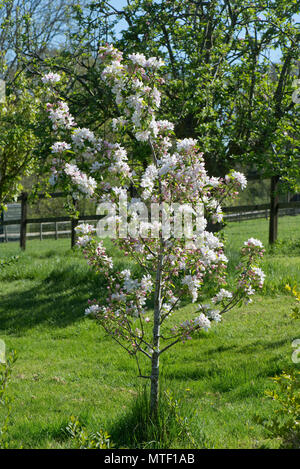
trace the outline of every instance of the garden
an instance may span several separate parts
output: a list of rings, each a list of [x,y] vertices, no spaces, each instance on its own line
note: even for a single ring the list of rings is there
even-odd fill
[[[99,449],[107,451],[179,450],[230,449],[300,449],[300,220],[298,195],[300,184],[299,143],[299,59],[297,2],[218,1],[214,2],[172,1],[53,2],[46,13],[43,0],[22,3],[6,0],[0,4],[1,39],[5,53],[1,55],[1,71],[4,85],[0,99],[0,350],[0,449]],[[55,230],[42,234],[42,223],[55,224]],[[71,223],[61,236],[56,223]],[[12,237],[7,228],[17,227]]]

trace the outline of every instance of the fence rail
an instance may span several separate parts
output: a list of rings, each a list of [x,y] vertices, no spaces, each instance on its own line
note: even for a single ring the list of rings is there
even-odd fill
[[[0,234],[0,239],[4,238],[6,242],[10,238],[16,239],[16,237],[20,238],[20,245],[22,249],[26,249],[26,238],[38,237],[42,240],[44,236],[55,235],[55,239],[58,239],[59,235],[71,235],[72,239],[75,240],[75,229],[77,225],[81,222],[88,221],[99,221],[104,215],[80,215],[78,219],[75,219],[69,216],[55,217],[30,218],[26,219],[26,222],[22,224],[20,219],[16,220],[8,220],[1,223],[0,226],[6,227],[12,225],[20,225],[20,231],[18,237],[18,233],[6,233],[4,229],[4,234]],[[40,224],[40,230],[37,232],[27,232],[27,226],[30,224]],[[59,230],[58,223],[71,223],[70,229]],[[55,229],[52,231],[43,231],[43,226],[49,224],[55,224]],[[73,240],[72,247],[75,245]]]
[[[69,216],[63,216],[61,217],[52,217],[34,218],[30,218],[26,219],[26,223],[28,224],[39,223],[46,223],[65,222],[69,222],[75,219]],[[97,221],[104,217],[102,216],[104,215],[80,215],[77,220],[84,221],[90,220],[93,221]],[[2,222],[1,222],[0,226],[16,225],[20,225],[20,219],[16,220],[9,220]]]
[[[258,205],[253,205],[230,207],[224,207],[223,209],[225,221],[238,221],[250,219],[263,218],[269,218],[271,209],[270,208],[270,204],[260,204]],[[290,215],[294,215],[300,212],[300,202],[298,201],[296,202],[286,202],[278,203],[277,211],[279,216]]]

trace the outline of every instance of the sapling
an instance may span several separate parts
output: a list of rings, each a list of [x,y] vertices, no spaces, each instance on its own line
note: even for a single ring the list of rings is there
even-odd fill
[[[224,253],[224,245],[218,236],[206,230],[208,220],[214,223],[223,221],[222,205],[225,199],[237,197],[238,191],[246,187],[247,182],[244,174],[233,170],[223,178],[210,177],[206,172],[203,155],[194,139],[176,139],[172,122],[157,119],[161,98],[160,88],[164,81],[160,73],[163,63],[155,57],[147,58],[142,54],[132,54],[125,60],[122,53],[109,44],[98,51],[102,62],[101,77],[104,85],[110,87],[119,115],[112,120],[110,141],[100,138],[90,129],[77,127],[66,103],[59,98],[58,88],[60,77],[50,73],[43,78],[49,98],[47,108],[57,140],[51,147],[53,155],[50,182],[53,186],[60,185],[75,199],[83,196],[97,199],[100,213],[107,215],[100,221],[96,235],[94,226],[82,224],[77,227],[78,244],[91,267],[104,276],[107,288],[106,298],[90,299],[85,313],[94,317],[111,337],[136,360],[140,376],[151,380],[150,407],[153,414],[157,411],[159,394],[160,356],[176,344],[189,340],[200,331],[207,331],[213,322],[221,322],[222,315],[243,301],[250,301],[256,289],[263,286],[264,274],[257,264],[257,259],[263,255],[264,249],[260,241],[253,238],[246,240],[241,250],[241,261],[237,267],[235,287],[227,290],[226,269],[228,260]],[[141,276],[134,276],[130,268],[118,271],[100,238],[111,237],[124,254],[139,264],[142,272]],[[150,156],[147,166],[138,161],[130,161],[126,149],[129,134],[147,149]],[[182,321],[182,305],[187,299],[195,305]],[[141,365],[141,355],[150,360],[149,373],[143,373]]]

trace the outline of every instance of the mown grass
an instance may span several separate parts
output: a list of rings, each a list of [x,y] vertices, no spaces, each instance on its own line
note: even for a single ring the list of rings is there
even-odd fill
[[[72,445],[65,429],[71,415],[77,416],[92,431],[102,427],[110,433],[116,446],[137,446],[132,435],[142,384],[138,378],[134,360],[128,356],[90,319],[82,315],[88,299],[105,294],[101,280],[88,267],[80,254],[69,249],[70,240],[29,241],[26,253],[20,253],[16,243],[0,244],[0,259],[19,254],[19,261],[0,270],[0,338],[6,341],[7,347],[16,349],[19,357],[15,367],[9,393],[14,399],[10,436],[10,447],[39,448],[66,448]],[[270,378],[291,365],[292,341],[300,336],[299,326],[289,316],[293,301],[283,288],[286,283],[300,283],[299,217],[285,217],[280,220],[279,232],[283,242],[267,252],[262,265],[267,275],[265,289],[251,304],[231,311],[222,323],[185,344],[180,344],[162,357],[163,387],[171,390],[176,398],[180,399],[180,414],[188,417],[191,430],[198,447],[219,448],[239,448],[278,447],[278,441],[270,440],[264,429],[255,422],[254,415],[268,416],[273,410],[273,404],[264,398],[264,391],[273,386]],[[233,275],[233,265],[238,255],[238,245],[251,236],[267,241],[267,223],[264,219],[232,224],[225,229],[228,246],[227,254],[230,258],[229,276]],[[187,446],[188,442],[177,438],[174,429],[169,447]],[[187,305],[181,312],[182,319],[189,311],[191,306]],[[126,265],[127,259],[118,257],[119,266]]]

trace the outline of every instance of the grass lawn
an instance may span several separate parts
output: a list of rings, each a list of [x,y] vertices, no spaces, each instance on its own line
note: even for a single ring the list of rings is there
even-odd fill
[[[111,340],[94,321],[83,316],[88,298],[95,297],[101,288],[100,280],[88,267],[81,254],[70,250],[70,239],[29,241],[27,252],[20,253],[17,243],[0,244],[0,259],[20,254],[19,261],[0,270],[0,338],[6,342],[8,349],[16,349],[18,354],[8,394],[14,398],[10,431],[10,446],[28,448],[65,448],[70,446],[70,440],[64,430],[72,414],[78,416],[90,430],[105,429],[111,434],[116,447],[126,444],[126,429],[141,386],[134,361]],[[221,323],[191,341],[178,345],[162,357],[163,385],[165,389],[170,389],[180,401],[180,414],[188,417],[191,430],[199,448],[241,448],[278,447],[279,441],[270,439],[263,428],[255,422],[254,415],[267,416],[275,409],[273,403],[264,397],[264,391],[274,385],[269,379],[291,365],[292,341],[300,336],[299,324],[288,316],[294,301],[284,290],[285,283],[300,284],[300,216],[280,218],[279,232],[282,242],[265,256],[262,266],[267,275],[265,287],[261,295],[257,295],[252,303],[230,312]],[[242,241],[252,236],[267,241],[267,221],[262,219],[231,224],[225,229],[231,266],[237,257],[237,251]],[[190,306],[186,306],[181,313],[183,319]]]

